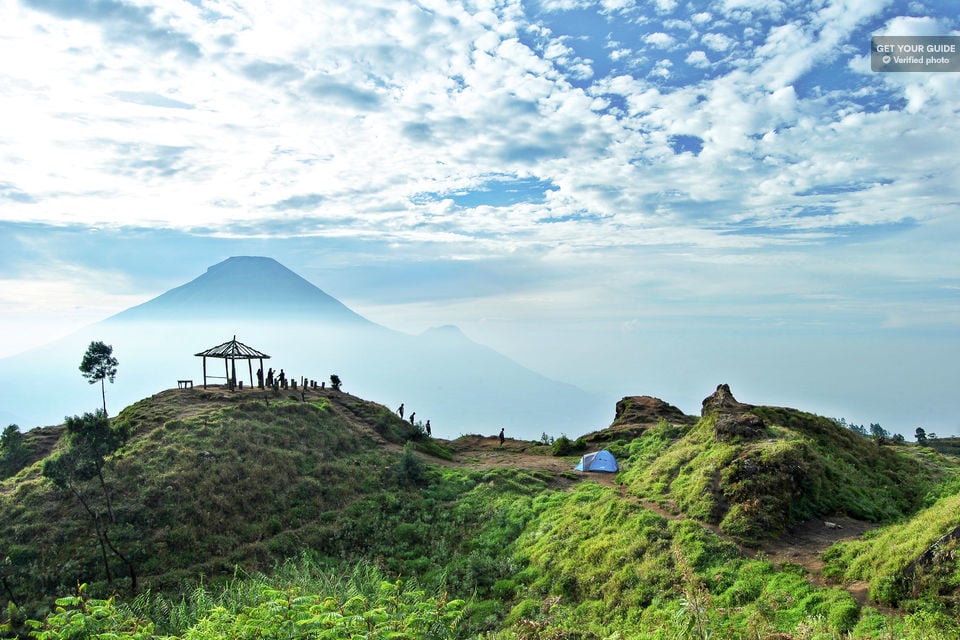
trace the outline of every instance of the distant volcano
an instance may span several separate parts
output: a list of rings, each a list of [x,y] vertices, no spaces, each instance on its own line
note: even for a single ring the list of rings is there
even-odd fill
[[[417,421],[431,420],[434,435],[451,438],[465,433],[496,434],[502,426],[511,437],[537,439],[544,432],[552,435],[588,433],[609,422],[607,403],[572,385],[551,380],[470,339],[454,326],[441,326],[413,336],[371,322],[275,260],[262,257],[233,257],[217,264],[193,280],[54,343],[0,361],[0,418],[27,427],[60,423],[63,417],[94,409],[99,398],[82,379],[77,368],[89,341],[98,339],[112,345],[120,364],[115,385],[107,385],[107,405],[112,415],[130,403],[177,385],[177,380],[192,379],[195,385],[203,382],[202,362],[193,355],[236,337],[239,341],[270,356],[262,366],[284,371],[288,379],[306,378],[323,382],[336,373],[343,381],[345,391],[394,408],[405,402],[407,418],[415,411]],[[222,365],[210,363],[214,385],[226,380]],[[250,371],[244,374],[249,389]]]
[[[155,320],[165,318],[208,320],[226,317],[233,314],[248,314],[252,316],[308,316],[327,322],[367,325],[371,323],[308,281],[273,259],[266,257],[239,256],[230,258],[208,268],[204,274],[147,302],[124,311],[112,317],[109,321]]]

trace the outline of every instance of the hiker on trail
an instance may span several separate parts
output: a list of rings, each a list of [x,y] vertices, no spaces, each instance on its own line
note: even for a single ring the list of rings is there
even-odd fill
[[[414,425],[415,423],[415,412],[411,412],[409,420],[411,425]]]
[[[283,369],[281,369],[278,378],[281,388],[286,389],[287,385],[286,376]]]
[[[432,435],[431,428],[430,420],[428,419],[425,426],[428,437]]]
[[[268,371],[266,381],[266,385],[269,387],[273,387],[274,383],[274,373],[272,368],[269,368]]]
[[[257,374],[258,388],[262,389],[264,386],[264,381],[262,367],[257,369]]]
[[[398,409],[397,412],[400,418],[402,419],[404,414],[404,403],[401,403],[401,404]]]
[[[499,441],[501,448],[503,445],[505,440],[504,429],[502,427],[499,433]]]

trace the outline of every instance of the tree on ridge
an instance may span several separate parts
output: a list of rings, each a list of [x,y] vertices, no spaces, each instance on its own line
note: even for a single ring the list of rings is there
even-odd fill
[[[113,384],[117,372],[118,360],[112,355],[113,347],[101,341],[92,341],[84,355],[79,368],[83,376],[92,384],[99,380],[101,384],[104,414],[107,414],[105,398],[105,382],[107,378]]]

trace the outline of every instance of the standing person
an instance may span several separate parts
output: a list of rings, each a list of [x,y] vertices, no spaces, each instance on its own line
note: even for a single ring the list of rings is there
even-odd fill
[[[411,425],[414,425],[415,423],[415,412],[411,412],[409,420]]]
[[[397,412],[400,418],[402,419],[404,415],[404,403],[401,403],[401,404],[398,409]]]
[[[499,443],[501,447],[502,447],[505,441],[504,427],[503,429],[502,427],[499,433]]]
[[[257,369],[257,374],[258,388],[262,389],[263,387],[264,389],[264,379],[263,374],[262,367]]]
[[[283,369],[281,368],[278,379],[280,384],[281,388],[286,389],[287,387],[286,376]]]
[[[432,436],[432,434],[430,420],[428,419],[425,426],[428,437]]]
[[[274,383],[274,373],[272,367],[268,369],[268,371],[266,381],[266,385],[269,387],[273,387]]]

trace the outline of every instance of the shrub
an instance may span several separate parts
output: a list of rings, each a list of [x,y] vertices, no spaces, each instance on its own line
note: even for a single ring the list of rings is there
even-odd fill
[[[583,438],[579,438],[575,441],[571,441],[566,435],[562,435],[553,441],[552,448],[552,455],[559,457],[578,454],[585,451],[587,446]]]
[[[426,477],[426,470],[423,462],[414,452],[416,446],[409,442],[404,447],[403,451],[393,471],[393,476],[398,484],[408,486],[419,486],[425,483]]]

